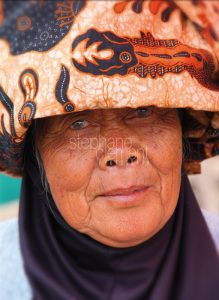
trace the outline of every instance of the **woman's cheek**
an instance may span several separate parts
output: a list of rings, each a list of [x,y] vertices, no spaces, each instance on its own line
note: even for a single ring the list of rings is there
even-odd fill
[[[90,208],[86,196],[86,192],[95,163],[95,155],[92,151],[73,149],[59,152],[47,160],[46,168],[47,177],[52,195],[58,209],[63,217],[69,224],[71,226],[79,230],[83,230],[84,226],[88,223]]]
[[[49,183],[53,184],[54,181],[67,190],[71,191],[79,189],[85,185],[95,164],[95,155],[94,151],[83,148],[74,148],[70,146],[60,148],[53,153],[48,152],[44,159],[45,163],[45,169]]]
[[[179,193],[181,173],[182,153],[181,129],[179,127],[175,127],[167,129],[153,130],[153,134],[147,135],[146,144],[147,159],[147,163],[150,164],[155,172],[157,180],[157,186],[160,186],[160,199],[162,204],[165,211],[166,216],[170,216],[173,212],[177,203]]]
[[[154,126],[154,128],[149,131],[145,132],[143,138],[144,142],[144,146],[147,154],[147,158],[153,165],[157,170],[164,174],[170,172],[173,167],[177,170],[177,166],[181,169],[182,153],[182,146],[181,129],[178,127],[166,128],[162,128]]]

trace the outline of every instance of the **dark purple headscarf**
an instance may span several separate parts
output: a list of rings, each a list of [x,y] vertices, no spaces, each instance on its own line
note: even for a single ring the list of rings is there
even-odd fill
[[[219,300],[219,259],[207,226],[195,198],[186,174],[182,175],[181,189],[177,206],[174,213],[167,223],[158,233],[148,240],[134,247],[122,248],[116,248],[104,245],[84,234],[79,233],[68,225],[58,211],[50,193],[46,193],[43,188],[38,167],[33,155],[28,155],[26,173],[22,185],[19,219],[20,240],[25,270],[32,288],[34,299],[73,300],[158,300]]]

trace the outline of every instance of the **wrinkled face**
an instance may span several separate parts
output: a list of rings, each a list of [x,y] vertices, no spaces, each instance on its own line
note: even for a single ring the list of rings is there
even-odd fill
[[[42,120],[43,124],[39,130],[37,141],[47,178],[53,198],[60,212],[68,224],[79,232],[84,233],[104,244],[116,247],[127,247],[136,245],[148,239],[158,232],[167,222],[173,213],[177,203],[179,192],[181,175],[182,143],[181,127],[177,111],[173,109],[161,109],[153,107],[146,107],[134,109],[127,108],[117,109],[103,109],[79,112],[63,116],[53,117]]]

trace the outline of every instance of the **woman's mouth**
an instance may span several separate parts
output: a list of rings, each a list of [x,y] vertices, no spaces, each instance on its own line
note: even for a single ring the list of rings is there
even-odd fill
[[[132,186],[128,188],[119,188],[108,191],[98,196],[100,197],[107,201],[116,206],[132,206],[137,204],[141,201],[145,199],[145,195],[148,190],[151,186],[140,185],[142,186]]]

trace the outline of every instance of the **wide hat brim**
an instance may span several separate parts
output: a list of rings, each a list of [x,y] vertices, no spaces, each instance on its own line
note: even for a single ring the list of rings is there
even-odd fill
[[[0,171],[20,176],[23,172],[23,153],[26,133],[33,119],[69,113],[87,109],[133,107],[152,105],[167,108],[185,108],[183,126],[191,145],[190,154],[186,159],[188,173],[200,173],[199,163],[204,159],[219,154],[219,81],[218,77],[219,63],[219,4],[213,1],[87,1],[42,1],[0,1],[0,141]]]

